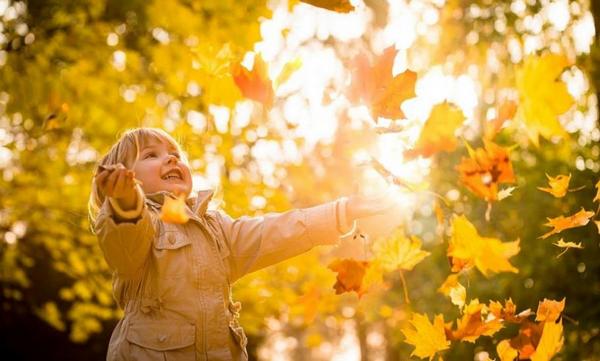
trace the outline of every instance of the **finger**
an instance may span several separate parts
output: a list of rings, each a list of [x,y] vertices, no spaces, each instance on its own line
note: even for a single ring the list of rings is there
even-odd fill
[[[115,182],[114,191],[115,195],[122,196],[125,190],[125,184],[126,170],[122,169],[118,169]]]
[[[115,190],[116,183],[118,179],[119,171],[113,171],[110,175],[106,181],[107,194],[110,196],[114,196]]]

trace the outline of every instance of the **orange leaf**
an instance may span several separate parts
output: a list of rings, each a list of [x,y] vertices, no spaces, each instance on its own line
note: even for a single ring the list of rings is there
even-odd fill
[[[269,108],[273,105],[274,95],[273,86],[271,81],[268,76],[267,66],[260,55],[256,55],[254,58],[254,64],[251,72],[239,63],[234,64],[232,68],[232,74],[234,81],[242,93],[244,97],[260,102]]]
[[[434,106],[429,117],[425,123],[416,144],[414,149],[411,149],[404,152],[405,158],[410,159],[414,158],[418,156],[429,157],[436,153],[443,151],[447,152],[451,152],[455,150],[457,145],[457,139],[455,133],[456,129],[461,126],[465,118],[461,110],[450,103],[445,102]]]
[[[587,225],[590,219],[595,213],[591,211],[586,211],[583,207],[581,210],[573,215],[567,217],[561,216],[554,218],[547,218],[549,222],[544,225],[551,227],[554,227],[554,229],[547,233],[539,237],[540,238],[544,239],[554,234],[560,233],[564,230],[578,227]]]
[[[361,297],[364,292],[363,286],[363,282],[367,269],[369,266],[369,262],[365,261],[359,261],[352,259],[344,259],[340,260],[336,260],[329,264],[328,268],[338,273],[334,287],[337,294],[354,291]]]
[[[459,173],[461,181],[471,192],[489,202],[498,200],[498,185],[502,183],[515,183],[515,178],[512,166],[509,157],[509,149],[500,146],[488,140],[484,140],[484,148],[479,148],[474,151],[468,147],[470,158],[463,158],[460,163],[456,168]]]
[[[356,8],[351,4],[349,0],[299,0],[302,2],[321,8],[341,13],[347,13],[352,11]]]
[[[531,361],[550,361],[553,356],[561,350],[564,341],[562,320],[558,323],[550,322],[543,322],[543,328],[542,335],[535,352],[531,357]]]
[[[571,174],[567,175],[559,175],[555,177],[552,177],[546,174],[550,188],[546,188],[538,187],[538,189],[551,194],[556,198],[560,198],[565,196],[567,192],[571,176]]]
[[[416,73],[409,70],[392,77],[392,70],[393,64],[397,51],[394,47],[390,47],[384,50],[383,54],[376,58],[372,66],[365,54],[359,55],[353,65],[352,80],[349,96],[352,102],[363,101],[370,109],[373,118],[382,117],[394,119],[405,117],[400,107],[401,103],[405,100],[415,96]]]
[[[523,322],[519,330],[519,334],[510,341],[510,346],[513,348],[518,350],[519,354],[519,359],[528,359],[534,353],[539,342],[543,331],[543,323],[535,323],[527,320]]]
[[[546,299],[540,302],[538,307],[536,317],[536,321],[555,322],[560,316],[564,309],[566,300],[564,297],[562,301],[557,301]]]
[[[510,340],[503,340],[498,343],[496,350],[501,361],[512,361],[518,356],[518,352],[516,349],[512,348],[510,344]]]
[[[190,219],[186,211],[185,195],[182,194],[176,198],[173,198],[166,196],[161,211],[160,215],[160,219],[168,223],[182,224],[186,223]]]
[[[516,313],[516,306],[510,298],[506,301],[503,307],[500,302],[494,301],[490,301],[488,308],[495,318],[508,322],[516,323],[520,323],[533,313],[528,309],[517,314]]]
[[[485,305],[479,303],[478,299],[474,299],[465,307],[464,314],[457,322],[457,326],[456,330],[448,330],[450,335],[450,340],[459,340],[474,343],[481,335],[491,336],[503,328],[502,321],[498,319],[486,320],[482,314],[487,312]]]

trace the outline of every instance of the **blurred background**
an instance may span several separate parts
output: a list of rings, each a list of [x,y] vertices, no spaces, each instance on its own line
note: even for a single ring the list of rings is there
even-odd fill
[[[232,216],[253,215],[315,205],[345,195],[392,190],[399,206],[395,214],[369,220],[360,226],[367,239],[345,239],[336,247],[324,247],[243,278],[234,286],[234,297],[243,303],[241,322],[249,337],[249,353],[254,360],[406,360],[413,350],[400,331],[412,311],[457,316],[457,309],[437,290],[451,270],[446,254],[448,233],[437,222],[433,195],[391,185],[363,161],[374,157],[390,171],[411,183],[429,182],[431,189],[448,199],[447,213],[466,214],[483,235],[510,241],[521,238],[521,252],[510,261],[520,272],[486,277],[470,271],[467,287],[469,298],[504,301],[510,297],[521,309],[535,308],[542,298],[566,299],[564,346],[556,360],[600,360],[600,237],[594,224],[564,233],[568,240],[584,242],[584,250],[571,250],[557,259],[560,250],[538,237],[547,231],[546,218],[597,208],[593,201],[600,164],[597,93],[600,86],[598,34],[600,7],[599,1],[566,1],[356,0],[350,13],[338,13],[295,1],[235,0],[0,0],[0,357],[5,360],[103,360],[112,329],[121,315],[111,295],[111,275],[89,226],[86,207],[95,163],[127,128],[142,126],[161,126],[180,140],[191,162],[195,190],[214,188],[218,194],[212,207],[221,207]],[[432,107],[447,100],[460,108],[466,119],[459,137],[477,145],[486,122],[495,118],[500,99],[517,99],[514,70],[529,55],[549,51],[565,54],[571,64],[560,76],[576,104],[559,118],[569,137],[560,141],[544,140],[536,148],[518,128],[502,131],[497,140],[504,145],[516,145],[511,155],[517,179],[514,195],[493,205],[489,222],[484,219],[487,205],[459,183],[455,165],[467,152],[462,144],[456,152],[428,159],[404,160],[403,151],[412,147]],[[385,275],[390,288],[366,294],[359,300],[355,294],[334,295],[335,274],[325,266],[334,258],[351,256],[368,261],[373,240],[388,236],[397,228],[420,238],[431,255],[404,275],[411,303],[406,302],[400,274]],[[398,50],[392,71],[396,74],[408,69],[417,72],[416,96],[402,105],[406,120],[373,119],[366,107],[351,103],[345,95],[351,76],[350,63],[359,53],[379,53],[391,45]],[[243,97],[231,77],[231,65],[240,61],[251,69],[256,53],[264,59],[273,80],[290,61],[300,65],[289,77],[275,87],[275,104],[269,109]],[[448,360],[496,358],[494,338],[481,337],[476,344],[456,343],[443,356]],[[572,188],[584,187],[558,200],[536,189],[547,184],[546,175],[571,174]],[[380,132],[397,124],[402,126],[403,132]]]

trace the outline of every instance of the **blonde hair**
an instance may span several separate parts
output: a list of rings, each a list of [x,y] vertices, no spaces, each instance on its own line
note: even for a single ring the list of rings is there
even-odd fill
[[[166,143],[176,149],[182,156],[182,160],[187,163],[179,144],[173,137],[163,130],[159,128],[154,128],[145,127],[130,129],[124,132],[116,143],[111,148],[108,153],[99,160],[96,167],[96,173],[98,170],[98,166],[104,166],[122,163],[126,168],[131,169],[137,160],[140,152],[150,140],[160,141]],[[92,180],[91,192],[88,203],[88,213],[92,229],[93,230],[96,218],[103,203],[105,198],[95,181],[95,176]]]

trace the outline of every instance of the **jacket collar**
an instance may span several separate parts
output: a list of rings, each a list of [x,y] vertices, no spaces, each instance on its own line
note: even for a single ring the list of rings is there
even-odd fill
[[[213,196],[215,190],[209,189],[198,191],[195,196],[189,197],[185,201],[188,209],[192,214],[196,216],[201,217],[205,214],[209,203]],[[146,202],[155,208],[160,209],[164,203],[165,197],[168,197],[174,199],[177,197],[174,194],[168,191],[161,191],[153,193],[146,194]]]

